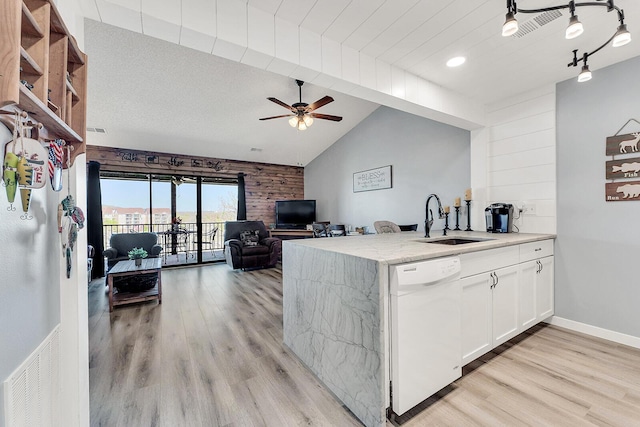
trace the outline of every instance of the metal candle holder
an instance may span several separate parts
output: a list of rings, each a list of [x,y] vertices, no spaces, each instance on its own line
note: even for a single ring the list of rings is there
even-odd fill
[[[445,226],[443,230],[443,235],[446,236],[447,234],[447,230],[450,230],[448,222],[449,213],[447,212],[445,212]]]
[[[465,230],[466,231],[473,231],[470,226],[471,216],[470,210],[471,200],[465,200],[467,207],[467,226]]]
[[[458,230],[457,231],[461,230],[459,226],[459,215],[460,207],[458,206],[454,206],[456,214],[456,224],[454,230]]]

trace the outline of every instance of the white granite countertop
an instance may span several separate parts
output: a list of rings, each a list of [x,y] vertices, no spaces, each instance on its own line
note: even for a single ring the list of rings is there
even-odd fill
[[[431,239],[424,238],[424,232],[408,232],[324,238],[283,240],[284,249],[289,245],[300,245],[312,247],[330,252],[339,253],[390,264],[397,264],[498,248],[530,242],[556,238],[554,234],[539,234],[519,233],[497,234],[483,232],[449,231],[446,237],[442,236],[442,230],[433,230]],[[485,241],[455,245],[438,244],[426,243],[449,238],[454,237],[486,239]]]

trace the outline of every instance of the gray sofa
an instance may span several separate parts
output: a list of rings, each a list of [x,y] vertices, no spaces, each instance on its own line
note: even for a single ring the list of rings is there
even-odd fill
[[[234,269],[241,269],[274,267],[278,262],[281,252],[281,240],[277,238],[272,238],[262,221],[230,221],[225,223],[224,247],[226,263]],[[249,232],[254,235],[256,241],[249,244],[241,240],[243,232]]]
[[[158,239],[156,233],[143,232],[141,233],[125,233],[113,234],[110,239],[110,247],[103,252],[103,256],[107,258],[107,269],[109,270],[118,262],[124,260],[128,260],[128,252],[135,247],[145,249],[150,257],[158,257],[162,251],[162,247],[156,243]]]

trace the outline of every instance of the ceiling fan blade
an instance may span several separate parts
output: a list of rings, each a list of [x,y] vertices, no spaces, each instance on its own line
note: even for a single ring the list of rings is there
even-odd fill
[[[321,119],[329,120],[338,122],[342,120],[342,117],[338,116],[323,114],[315,113],[311,113],[310,116],[314,118]]]
[[[310,112],[327,104],[334,101],[334,100],[331,96],[326,96],[322,98],[306,107],[306,112]]]
[[[293,114],[287,114],[285,115],[272,116],[270,117],[261,118],[258,120],[267,120],[279,118],[286,117],[290,117],[295,115]]]
[[[272,97],[267,98],[267,99],[285,108],[294,112],[298,111],[291,106],[273,97]]]

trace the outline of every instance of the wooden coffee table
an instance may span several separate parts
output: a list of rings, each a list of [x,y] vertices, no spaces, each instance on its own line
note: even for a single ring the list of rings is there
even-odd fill
[[[114,306],[157,299],[159,304],[162,302],[161,268],[162,262],[161,258],[147,258],[142,260],[141,266],[136,266],[135,261],[131,260],[120,261],[109,271],[107,280],[108,284],[109,306],[109,311],[112,312]],[[154,287],[148,290],[137,292],[127,292],[114,294],[113,287],[114,278],[119,277],[133,276],[150,273],[157,273],[157,281]]]

